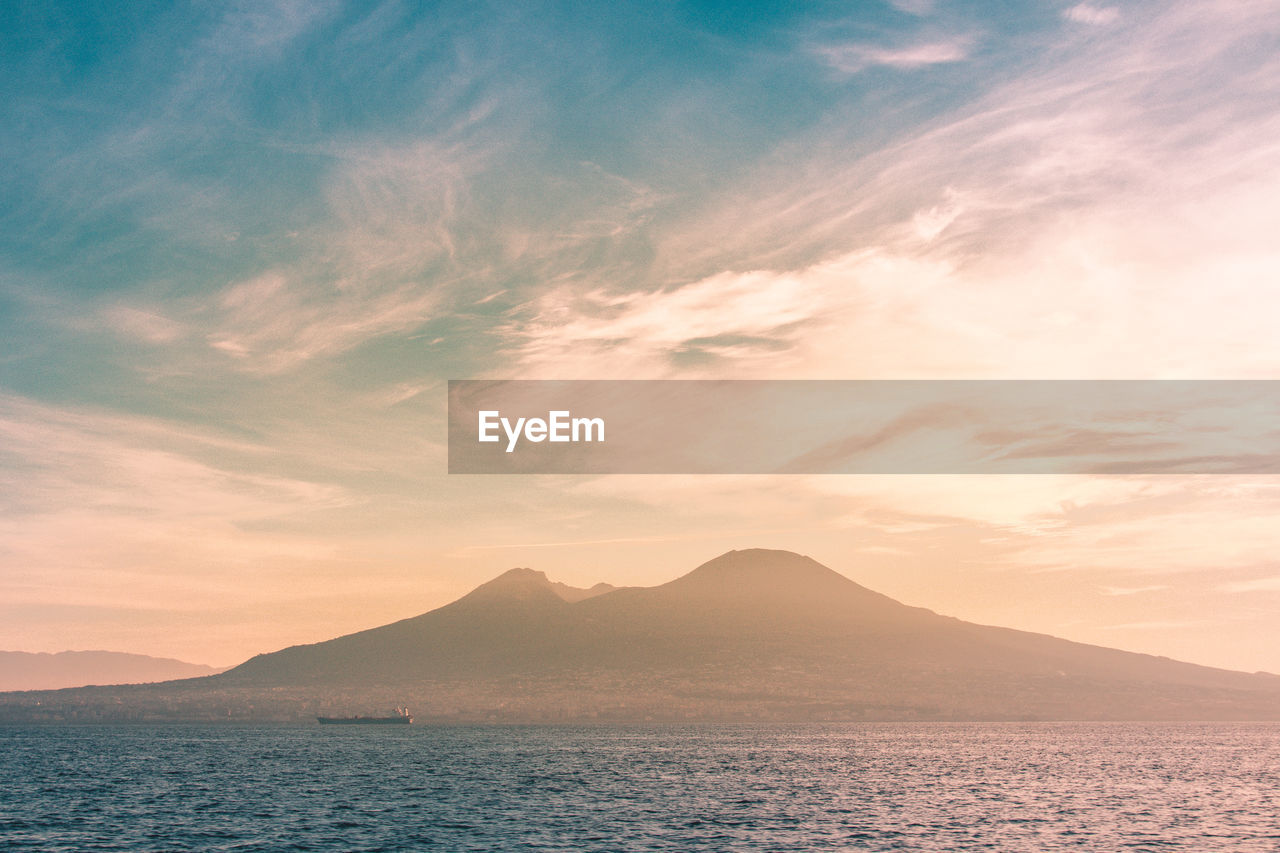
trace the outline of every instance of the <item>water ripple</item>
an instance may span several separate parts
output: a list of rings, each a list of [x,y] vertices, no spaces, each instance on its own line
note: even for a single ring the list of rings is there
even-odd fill
[[[0,727],[0,842],[7,850],[72,851],[559,851],[953,851],[1160,850],[1275,851],[1280,845],[1275,809],[1280,797],[1280,725],[1003,724],[999,725],[865,725],[837,726],[472,727],[381,729],[298,727]]]

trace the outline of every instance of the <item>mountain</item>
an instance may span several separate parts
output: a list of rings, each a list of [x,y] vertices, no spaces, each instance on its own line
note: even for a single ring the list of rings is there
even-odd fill
[[[420,721],[747,720],[1280,719],[1280,677],[1239,673],[1063,640],[1045,635],[973,624],[903,604],[866,588],[806,557],[783,551],[745,550],[725,554],[668,583],[653,587],[573,589],[529,569],[513,569],[447,606],[395,623],[323,642],[260,655],[220,675],[175,684],[55,697],[80,720],[130,711],[140,718],[301,719],[316,713],[362,713],[410,704]],[[26,714],[0,699],[0,719]]]
[[[216,674],[221,671],[213,667],[183,662],[178,660],[107,651],[67,651],[56,653],[34,653],[0,650],[0,691],[43,690],[98,684],[117,684],[157,682]]]

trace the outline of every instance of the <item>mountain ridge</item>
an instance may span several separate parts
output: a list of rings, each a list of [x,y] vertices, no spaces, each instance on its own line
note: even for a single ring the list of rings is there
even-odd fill
[[[1046,675],[1062,671],[1061,660],[1072,660],[1068,669],[1084,668],[1111,674],[1132,674],[1148,663],[1165,679],[1216,680],[1228,671],[1070,641],[1048,635],[970,623],[910,606],[873,591],[807,557],[792,552],[752,549],[729,552],[659,586],[622,588],[571,603],[556,595],[546,574],[528,569],[512,569],[449,605],[391,625],[256,657],[220,676],[229,683],[241,679],[288,683],[302,669],[313,679],[351,677],[355,668],[368,683],[395,682],[407,665],[415,678],[466,670],[483,675],[537,674],[566,668],[615,669],[722,664],[724,660],[753,654],[763,664],[836,656],[848,664],[889,666],[905,663],[984,671],[991,669]],[[439,658],[426,663],[405,648],[429,649]],[[402,652],[371,651],[382,644]],[[287,666],[271,666],[277,654]],[[853,654],[836,643],[854,644]],[[444,658],[457,657],[457,667]]]
[[[314,713],[374,711],[368,703],[411,704],[418,719],[442,721],[735,720],[1280,719],[1280,677],[1223,670],[1011,629],[970,623],[896,601],[794,552],[750,549],[728,552],[660,586],[580,589],[553,582],[541,570],[511,569],[451,603],[407,619],[324,641],[258,655],[222,674],[149,690],[77,695],[87,714],[120,714],[119,707],[141,702],[161,719],[199,717],[217,705],[229,719],[295,719]],[[0,720],[17,712],[0,701]],[[55,712],[28,708],[18,716]]]
[[[161,657],[101,650],[80,650],[51,653],[40,652],[0,651],[0,691],[39,690],[58,689],[103,684],[161,682],[181,678],[206,676],[222,672],[220,668]]]

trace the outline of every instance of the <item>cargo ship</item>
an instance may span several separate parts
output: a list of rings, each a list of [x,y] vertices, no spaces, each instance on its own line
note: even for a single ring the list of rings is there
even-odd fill
[[[327,725],[340,724],[403,725],[411,724],[413,720],[408,708],[397,708],[394,716],[379,717],[358,715],[351,717],[327,717],[321,716],[317,717],[318,723]]]

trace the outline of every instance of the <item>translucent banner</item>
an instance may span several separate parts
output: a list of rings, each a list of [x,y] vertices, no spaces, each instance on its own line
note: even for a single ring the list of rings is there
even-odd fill
[[[857,380],[843,381],[623,380],[619,381],[455,380],[449,382],[449,472],[455,474],[1214,474],[1280,473],[1280,381],[1152,380]]]

